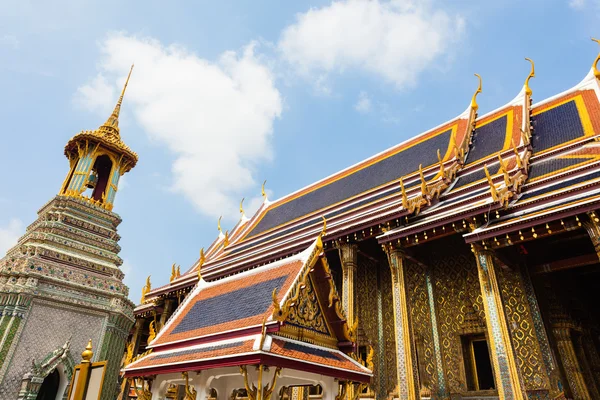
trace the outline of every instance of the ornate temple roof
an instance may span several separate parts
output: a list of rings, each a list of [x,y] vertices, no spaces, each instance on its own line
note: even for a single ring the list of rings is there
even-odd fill
[[[376,237],[381,244],[399,241],[408,246],[443,235],[461,233],[468,242],[489,238],[519,226],[528,218],[554,218],[562,212],[583,212],[598,206],[597,190],[600,167],[597,140],[600,134],[600,74],[596,67],[599,57],[588,74],[578,85],[534,105],[529,81],[534,75],[533,66],[519,94],[508,103],[484,115],[477,115],[476,95],[481,91],[481,82],[465,112],[450,121],[342,171],[273,202],[267,199],[251,218],[244,217],[227,235],[221,233],[199,260],[183,275],[169,284],[150,292],[150,299],[195,283],[198,267],[208,281],[274,262],[305,250],[320,233],[323,217],[327,222],[326,242]]]
[[[219,280],[207,282],[202,279],[147,347],[153,350],[127,366],[124,374],[133,376],[222,366],[251,364],[270,360],[268,365],[314,370],[326,375],[359,381],[368,381],[371,371],[344,353],[353,349],[356,327],[348,327],[323,251],[322,239],[320,234],[307,249],[299,253],[278,261]],[[308,318],[303,313],[311,314]]]

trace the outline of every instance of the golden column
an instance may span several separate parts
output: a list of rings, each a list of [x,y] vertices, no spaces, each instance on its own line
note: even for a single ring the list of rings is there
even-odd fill
[[[571,333],[572,325],[566,322],[564,323],[555,323],[552,327],[552,332],[555,339],[558,350],[566,377],[574,398],[584,400],[589,400],[592,398],[589,393],[583,374],[581,366],[577,357]]]
[[[355,290],[355,285],[357,274],[358,247],[354,244],[345,243],[338,246],[343,275],[342,280],[342,303],[348,319],[348,325],[353,328],[357,321],[358,310],[357,307],[357,294]]]
[[[392,289],[394,313],[394,321],[397,363],[396,368],[398,387],[398,397],[402,400],[414,400],[418,398],[417,395],[418,379],[414,376],[413,361],[413,345],[410,332],[409,311],[407,300],[406,291],[405,270],[406,266],[405,259],[405,254],[401,249],[393,247],[389,248],[386,247],[392,278]]]
[[[483,298],[487,331],[492,353],[492,360],[499,397],[503,399],[523,400],[527,398],[522,388],[518,373],[517,365],[511,342],[499,288],[498,280],[491,252],[472,245],[477,264],[480,285]]]

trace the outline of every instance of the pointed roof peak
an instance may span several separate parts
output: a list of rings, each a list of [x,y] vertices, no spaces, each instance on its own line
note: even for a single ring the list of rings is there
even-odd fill
[[[108,136],[112,135],[119,138],[120,134],[118,123],[119,123],[119,117],[122,103],[124,96],[134,65],[132,64],[128,75],[123,88],[121,94],[113,111],[107,120],[99,129],[102,133]]]

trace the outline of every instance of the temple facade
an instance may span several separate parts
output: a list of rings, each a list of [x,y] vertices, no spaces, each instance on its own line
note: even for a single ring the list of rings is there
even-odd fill
[[[58,194],[38,211],[38,218],[27,228],[26,232],[0,261],[0,399],[66,399],[73,368],[79,361],[79,355],[91,338],[95,351],[94,361],[109,360],[104,378],[102,400],[114,400],[120,389],[119,371],[126,340],[134,322],[133,311],[134,305],[128,298],[128,289],[123,283],[117,229],[122,219],[112,211],[120,177],[135,166],[138,156],[121,140],[118,123],[125,87],[113,112],[99,130],[83,131],[72,138],[65,147],[65,154],[69,161],[69,171]]]
[[[600,315],[593,299],[600,290],[600,74],[597,57],[588,75],[576,86],[536,103],[529,82],[535,75],[533,63],[521,91],[508,103],[484,115],[478,115],[477,95],[482,91],[482,80],[463,114],[375,156],[276,201],[266,199],[253,217],[245,217],[242,206],[240,222],[230,231],[219,230],[218,237],[186,272],[173,265],[168,284],[153,288],[148,278],[140,304],[134,310],[136,321],[128,342],[122,399],[360,399],[600,399]]]

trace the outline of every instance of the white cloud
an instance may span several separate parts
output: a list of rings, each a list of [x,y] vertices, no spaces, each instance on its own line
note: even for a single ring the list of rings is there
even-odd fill
[[[18,49],[20,45],[20,42],[16,36],[8,34],[3,34],[5,35],[0,36],[0,47],[4,46],[9,47],[13,49]]]
[[[23,233],[24,227],[22,221],[16,218],[11,219],[5,227],[0,226],[0,258],[4,257],[5,253],[12,247],[17,244],[18,240]]]
[[[415,84],[419,74],[442,56],[450,52],[453,48],[452,43],[460,38],[464,23],[460,16],[452,16],[438,7],[434,7],[426,0],[367,1],[359,0],[334,1],[330,6],[311,9],[305,13],[298,14],[296,22],[283,31],[278,46],[283,58],[301,74],[322,86],[323,74],[340,73],[347,69],[354,69],[376,74],[399,88]]]
[[[116,90],[114,86],[108,83],[106,79],[102,74],[98,74],[90,83],[80,86],[77,90],[74,100],[75,104],[91,111],[96,110],[107,114],[114,106],[116,101]]]
[[[572,8],[579,10],[584,8],[586,4],[586,0],[569,0],[569,6]]]
[[[355,110],[359,112],[359,113],[366,114],[370,112],[372,107],[371,101],[368,95],[365,91],[361,91],[359,95],[358,99],[355,105],[354,106]]]
[[[172,189],[184,195],[202,213],[216,218],[221,215],[237,220],[239,199],[257,186],[253,174],[257,165],[272,158],[271,144],[274,120],[280,117],[282,110],[282,98],[274,82],[274,76],[264,60],[255,53],[256,43],[251,43],[239,52],[226,51],[214,62],[203,59],[181,46],[175,45],[165,46],[157,40],[113,33],[101,45],[100,74],[88,84],[79,88],[75,100],[88,108],[100,108],[105,103],[96,96],[111,97],[111,105],[116,97],[110,95],[104,84],[104,76],[111,76],[121,85],[132,61],[136,64],[123,107],[126,111],[131,109],[137,121],[150,137],[168,148],[176,157],[172,167],[173,180]]]

